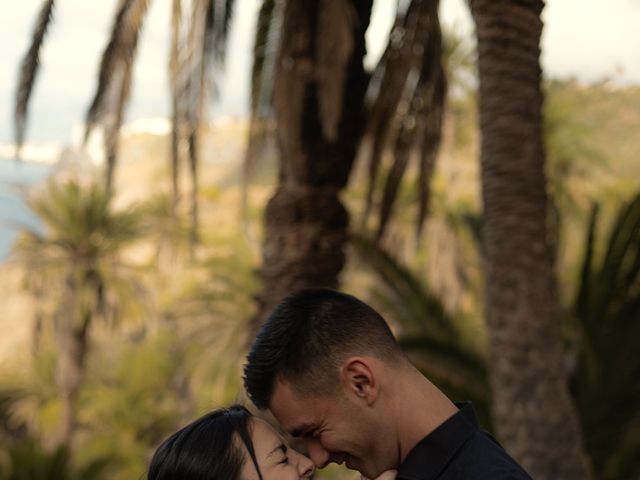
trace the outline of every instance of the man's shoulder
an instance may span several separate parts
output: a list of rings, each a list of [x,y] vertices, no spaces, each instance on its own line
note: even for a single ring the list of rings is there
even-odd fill
[[[523,468],[518,464],[490,434],[482,430],[478,430],[461,450],[458,456],[457,469],[467,470],[471,475],[462,478],[484,479],[527,480],[531,480],[531,478]]]
[[[479,427],[472,405],[468,403],[458,403],[459,411],[426,436],[411,450],[398,469],[398,479],[407,480],[531,480],[530,476],[509,455],[491,435]]]

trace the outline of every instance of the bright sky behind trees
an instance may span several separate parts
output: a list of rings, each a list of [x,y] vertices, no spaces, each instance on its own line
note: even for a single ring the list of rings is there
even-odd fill
[[[42,59],[42,68],[31,104],[27,142],[51,142],[63,144],[70,142],[72,126],[81,122],[94,91],[99,60],[107,40],[115,1],[62,0],[57,2],[54,22],[47,39]],[[546,76],[574,77],[589,83],[611,77],[618,83],[640,85],[640,39],[637,30],[640,19],[640,0],[548,0],[543,16],[545,21],[542,61]],[[167,81],[167,52],[169,36],[169,0],[155,0],[152,6],[143,34],[135,70],[134,88],[128,116],[129,120],[166,115],[169,104]],[[13,99],[19,62],[27,47],[36,15],[42,0],[20,0],[8,4],[0,22],[0,56],[3,66],[0,72],[0,143],[11,143]],[[227,68],[221,81],[221,94],[212,109],[212,116],[241,116],[247,112],[253,28],[260,0],[237,0],[237,10],[227,58]],[[367,37],[370,53],[367,63],[372,66],[384,45],[397,0],[375,0],[373,23]],[[472,38],[472,23],[463,0],[442,0],[443,23]]]

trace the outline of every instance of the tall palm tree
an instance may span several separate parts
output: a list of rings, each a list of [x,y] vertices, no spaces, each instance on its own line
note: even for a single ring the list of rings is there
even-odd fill
[[[422,226],[427,210],[428,188],[438,146],[446,86],[441,60],[441,39],[436,0],[412,0],[404,9],[400,9],[385,54],[372,74],[364,70],[365,36],[371,14],[372,0],[315,0],[276,2],[265,0],[260,11],[256,40],[252,95],[252,113],[248,162],[252,162],[251,153],[259,150],[250,142],[264,137],[259,125],[267,125],[263,105],[271,95],[275,119],[275,132],[280,158],[279,180],[275,193],[268,203],[265,216],[266,231],[262,267],[263,290],[257,295],[259,310],[254,322],[256,327],[281,298],[292,291],[309,286],[337,287],[345,260],[344,247],[348,236],[349,216],[339,197],[347,184],[357,155],[367,158],[370,164],[365,222],[374,203],[374,194],[378,195],[379,213],[375,238],[382,238],[410,158],[415,154],[419,169],[418,231]],[[384,153],[390,150],[395,154],[381,192],[377,181]],[[269,58],[269,42],[280,42],[275,58]],[[271,78],[266,72],[271,68],[273,72],[272,93],[266,84]],[[269,35],[278,28],[279,35]]]
[[[15,244],[13,256],[26,267],[26,277],[39,277],[47,281],[47,296],[53,307],[46,317],[53,327],[59,348],[57,368],[57,381],[63,406],[60,434],[60,443],[70,447],[76,424],[76,402],[89,350],[92,325],[97,319],[113,324],[118,318],[123,296],[135,286],[130,269],[120,261],[119,255],[122,249],[139,237],[140,225],[137,214],[130,210],[115,212],[111,209],[110,196],[106,189],[95,185],[83,186],[70,180],[63,184],[49,183],[44,190],[28,199],[28,204],[44,223],[45,233],[25,230]]]
[[[490,374],[493,393],[493,413],[498,435],[505,445],[535,478],[590,479],[590,468],[582,446],[581,432],[567,386],[560,331],[560,314],[547,226],[547,200],[544,167],[545,156],[542,141],[540,44],[542,0],[471,0],[470,4],[477,31],[479,59],[482,192],[484,212],[484,244],[486,279],[486,313],[491,345]]]

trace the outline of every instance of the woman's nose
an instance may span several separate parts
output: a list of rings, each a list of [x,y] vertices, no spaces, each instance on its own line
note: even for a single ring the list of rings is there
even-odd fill
[[[296,452],[297,458],[297,468],[299,475],[303,478],[310,478],[313,473],[315,469],[314,465],[311,459],[301,454]]]

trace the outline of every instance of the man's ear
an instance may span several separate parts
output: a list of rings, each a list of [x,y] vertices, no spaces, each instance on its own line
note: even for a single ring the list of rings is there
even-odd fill
[[[376,401],[379,391],[379,386],[376,378],[374,366],[368,357],[349,357],[343,364],[340,373],[342,385],[347,395],[365,401],[369,407]]]

